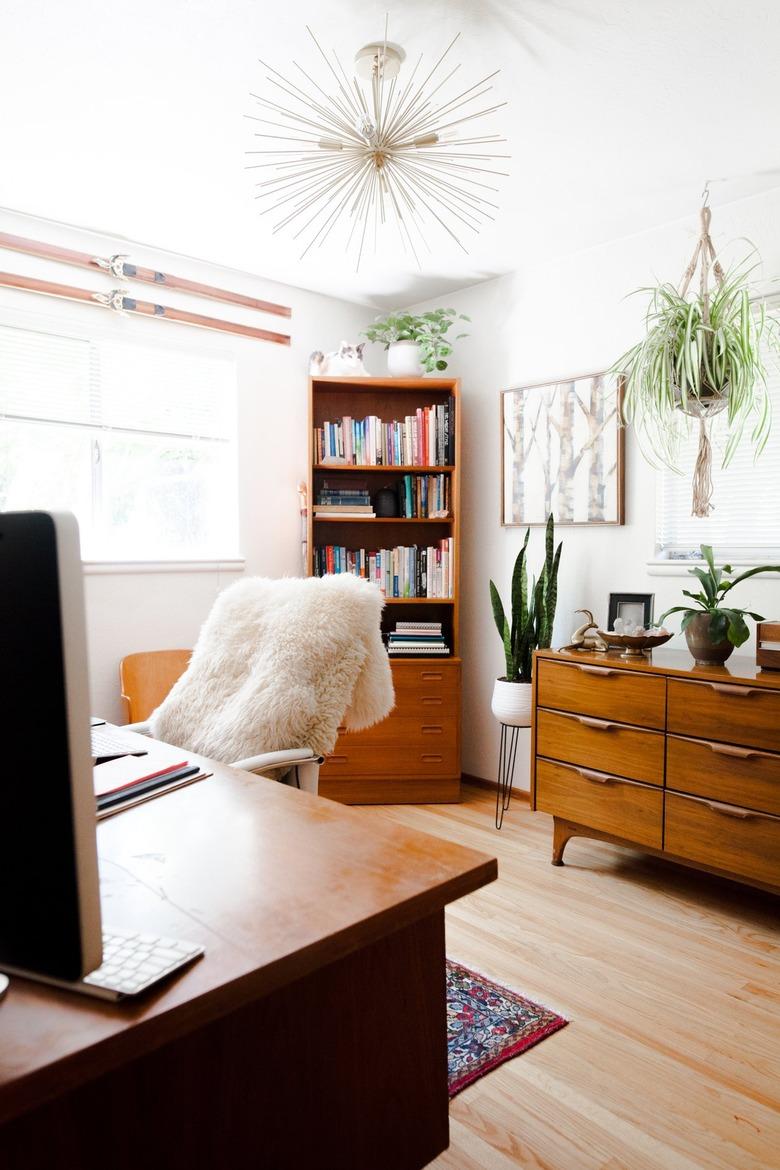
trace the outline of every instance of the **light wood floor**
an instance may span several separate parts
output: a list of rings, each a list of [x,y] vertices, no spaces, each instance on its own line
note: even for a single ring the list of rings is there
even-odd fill
[[[568,845],[563,869],[550,866],[551,819],[514,800],[500,834],[493,828],[493,795],[468,787],[463,805],[365,809],[368,816],[387,818],[488,852],[499,858],[499,881],[449,908],[447,919],[448,954],[568,1016],[571,1025],[463,1091],[451,1104],[451,1148],[431,1165],[434,1170],[505,1170],[516,1166],[550,1170],[776,1170],[780,1165],[780,899],[607,844],[575,840]]]

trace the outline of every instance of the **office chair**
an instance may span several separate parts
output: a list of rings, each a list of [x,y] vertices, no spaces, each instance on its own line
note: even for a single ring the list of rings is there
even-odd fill
[[[381,635],[382,596],[377,586],[345,573],[318,578],[270,580],[252,577],[233,584],[218,597],[202,628],[187,668],[146,722],[131,724],[129,728],[241,769],[259,773],[282,771],[287,782],[316,793],[320,763],[335,745],[340,723],[355,731],[383,720],[394,705],[392,673]]]
[[[175,683],[187,668],[192,654],[190,649],[175,649],[139,652],[124,656],[119,665],[120,690],[128,724],[147,720],[166,697]]]

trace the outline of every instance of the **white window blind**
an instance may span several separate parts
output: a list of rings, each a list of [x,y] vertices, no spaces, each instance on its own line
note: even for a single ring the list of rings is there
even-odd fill
[[[684,474],[680,476],[664,468],[657,476],[656,557],[664,559],[697,559],[701,543],[712,545],[719,560],[776,561],[780,558],[780,374],[776,355],[767,352],[764,357],[768,373],[767,383],[772,410],[772,429],[763,453],[756,460],[749,439],[749,425],[728,469],[720,468],[725,442],[725,418],[719,417],[712,422],[713,458],[713,510],[707,519],[691,516],[691,480],[698,449],[698,425],[693,419],[689,436],[682,446],[680,464]]]
[[[82,337],[46,330],[20,328],[0,323],[0,509],[62,508],[74,511],[80,523],[83,557],[98,560],[163,560],[228,558],[237,554],[236,364],[228,357],[133,343],[105,336]]]

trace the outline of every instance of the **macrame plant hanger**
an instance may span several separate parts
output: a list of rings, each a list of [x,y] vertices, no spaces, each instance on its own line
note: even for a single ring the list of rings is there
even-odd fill
[[[712,474],[712,446],[709,431],[709,420],[727,406],[728,400],[726,393],[713,393],[711,397],[705,398],[689,395],[685,404],[680,403],[680,409],[689,416],[699,419],[699,445],[692,483],[692,515],[696,517],[707,517],[712,509],[711,499],[713,491]],[[706,327],[710,321],[710,272],[719,288],[724,282],[724,271],[718,259],[710,236],[711,210],[709,206],[709,182],[703,191],[703,202],[700,212],[700,234],[693,254],[683,276],[680,288],[680,297],[685,297],[692,281],[698,264],[700,271],[699,277],[702,320]]]

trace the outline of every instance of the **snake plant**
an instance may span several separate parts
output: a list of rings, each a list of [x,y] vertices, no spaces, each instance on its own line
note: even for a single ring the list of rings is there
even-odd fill
[[[494,619],[504,648],[507,681],[531,682],[533,649],[550,647],[557,600],[557,580],[562,544],[554,551],[554,523],[552,513],[547,520],[545,539],[545,562],[538,580],[528,586],[527,549],[531,528],[526,531],[525,538],[514,565],[511,587],[511,622],[507,619],[499,593],[493,581],[490,581],[490,593]]]

